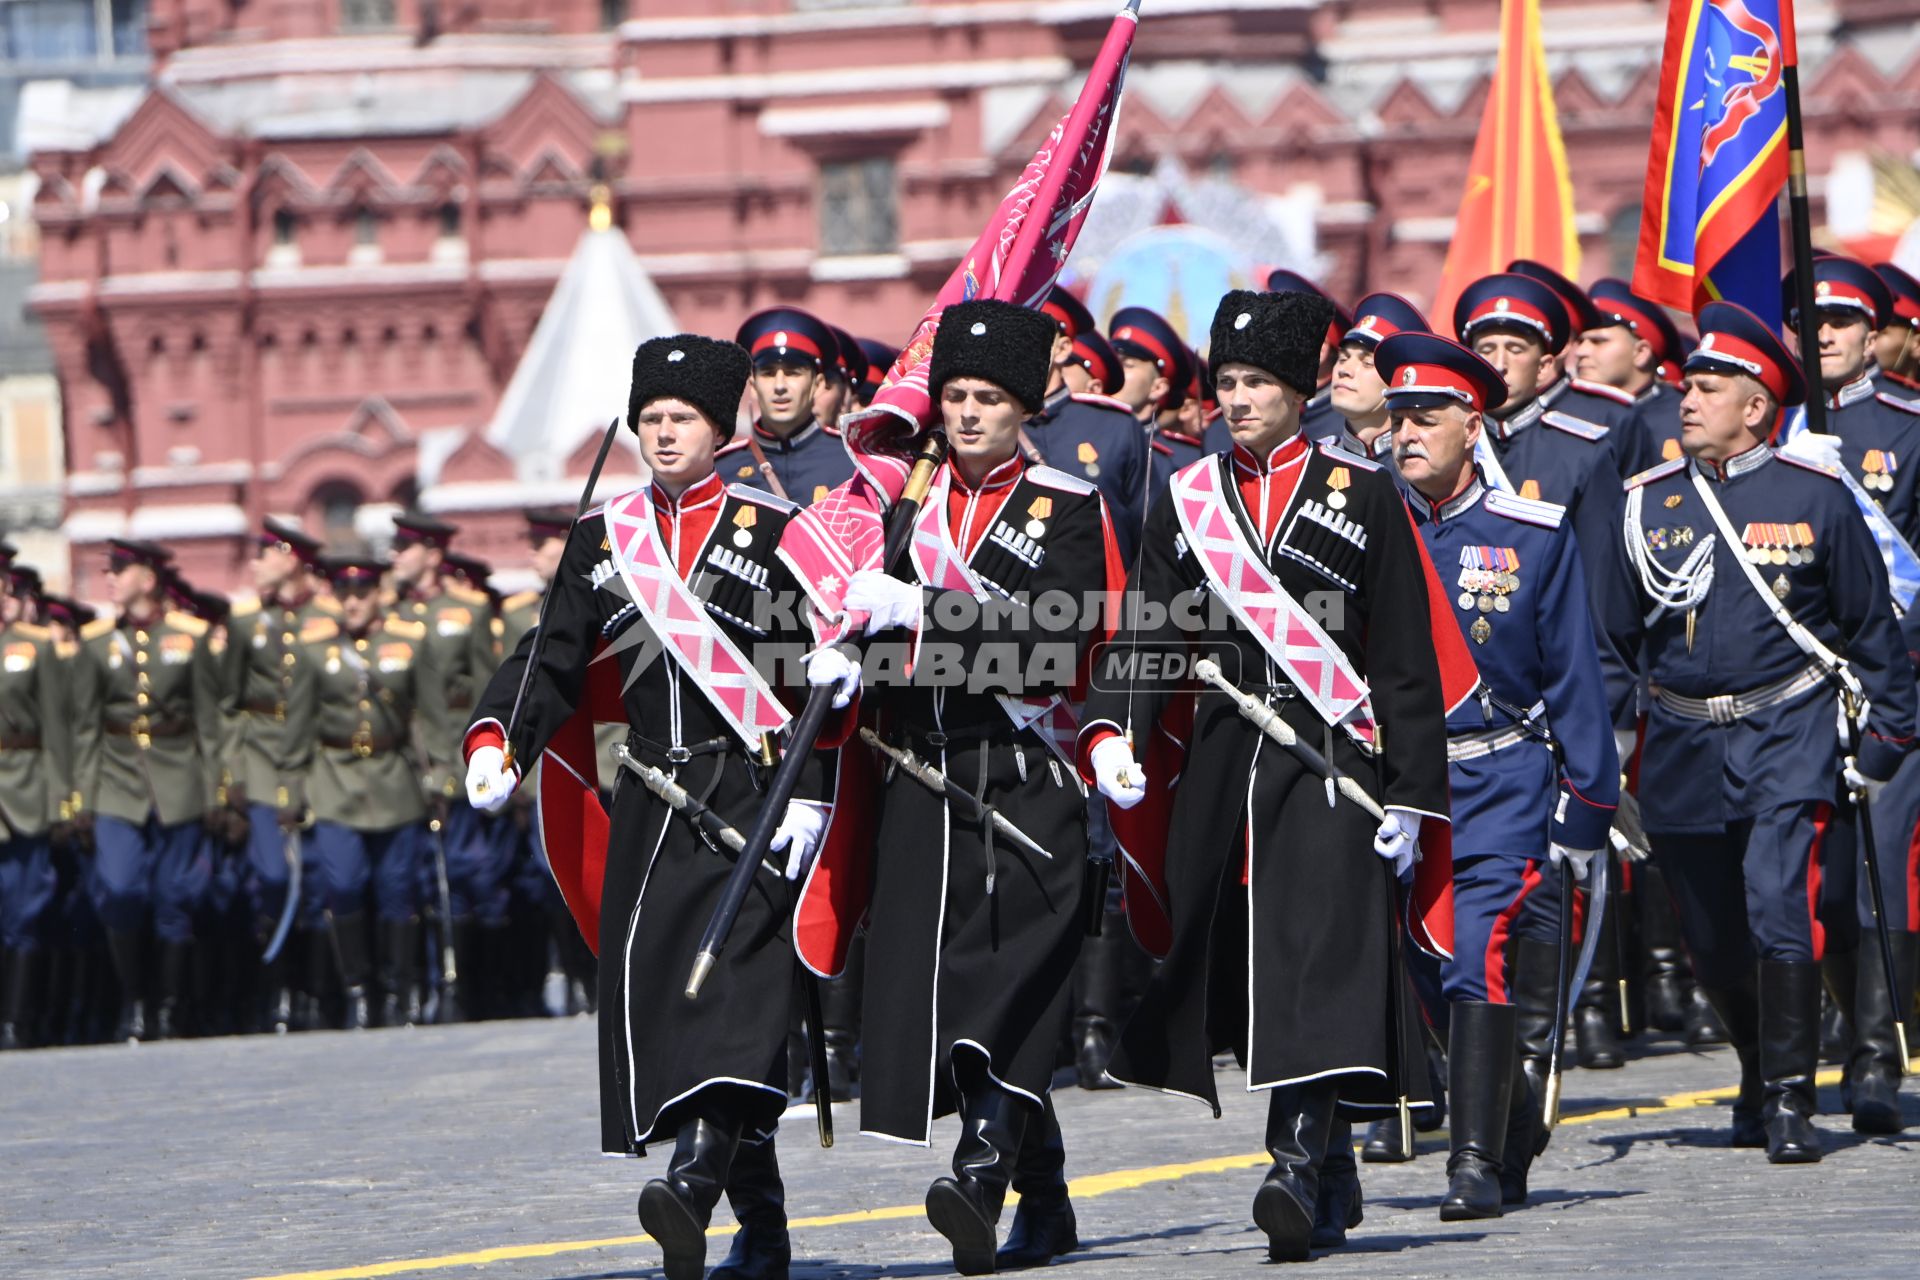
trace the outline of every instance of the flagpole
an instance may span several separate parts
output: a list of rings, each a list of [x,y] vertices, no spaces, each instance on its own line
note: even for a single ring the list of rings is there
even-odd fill
[[[1793,305],[1799,316],[1797,345],[1808,390],[1805,406],[1807,431],[1815,433],[1826,432],[1826,405],[1819,360],[1818,322],[1816,317],[1810,209],[1807,184],[1803,120],[1798,77],[1796,23],[1791,0],[1781,0],[1782,87],[1785,96],[1788,155],[1788,191],[1795,287]]]

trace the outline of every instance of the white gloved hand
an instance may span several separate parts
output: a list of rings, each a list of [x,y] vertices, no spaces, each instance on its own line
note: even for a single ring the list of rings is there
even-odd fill
[[[859,664],[840,649],[829,647],[816,652],[808,661],[806,669],[807,680],[810,686],[834,686],[832,707],[837,710],[847,707],[860,690],[862,681],[862,670]]]
[[[1404,809],[1388,808],[1375,836],[1374,848],[1377,855],[1393,864],[1396,876],[1404,876],[1415,860],[1422,815]]]
[[[859,570],[851,576],[842,604],[849,610],[867,613],[865,633],[869,635],[896,627],[918,628],[921,622],[923,605],[923,590],[918,584],[905,582],[877,570]]]
[[[770,842],[770,849],[776,852],[785,848],[788,852],[784,875],[790,881],[796,881],[803,877],[810,866],[827,823],[831,807],[812,801],[794,800],[789,802],[783,817]]]
[[[519,780],[517,772],[507,766],[503,749],[492,746],[482,746],[475,750],[469,760],[466,781],[467,798],[472,807],[484,813],[495,813],[506,805],[517,787]]]
[[[1601,850],[1595,849],[1576,850],[1557,843],[1550,843],[1550,862],[1556,866],[1564,863],[1569,866],[1575,879],[1584,881],[1587,877],[1589,865],[1595,857],[1600,856]]]
[[[1855,761],[1849,760],[1844,768],[1843,777],[1851,791],[1862,794],[1865,801],[1870,805],[1878,801],[1881,793],[1888,784],[1886,780],[1870,779],[1860,772]]]
[[[1145,797],[1145,775],[1135,761],[1131,746],[1124,737],[1116,735],[1101,740],[1090,751],[1089,760],[1095,772],[1097,788],[1102,795],[1122,809],[1131,809]]]
[[[1801,432],[1779,448],[1778,452],[1787,457],[1831,471],[1839,471],[1842,467],[1840,452],[1841,438],[1835,435],[1807,432]]]

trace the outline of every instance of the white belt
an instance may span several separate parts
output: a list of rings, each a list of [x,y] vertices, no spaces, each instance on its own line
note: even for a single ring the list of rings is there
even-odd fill
[[[1660,705],[1683,718],[1721,724],[1728,724],[1787,701],[1826,683],[1826,676],[1819,666],[1811,664],[1794,676],[1742,693],[1716,695],[1703,699],[1686,697],[1658,685],[1652,685],[1653,696]]]
[[[1523,727],[1516,725],[1507,728],[1450,738],[1446,744],[1449,763],[1478,759],[1528,740],[1534,736]]]

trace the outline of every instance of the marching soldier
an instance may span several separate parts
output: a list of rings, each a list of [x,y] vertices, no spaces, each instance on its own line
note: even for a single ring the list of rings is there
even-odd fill
[[[801,505],[810,504],[853,476],[853,462],[844,448],[837,423],[816,418],[816,394],[840,374],[841,347],[833,329],[809,313],[792,307],[776,307],[750,316],[740,327],[735,341],[750,352],[754,365],[752,384],[758,414],[746,433],[722,447],[715,466],[726,482],[747,484]],[[732,418],[720,424],[730,432]]]
[[[852,409],[868,408],[899,355],[898,349],[875,339],[862,337],[856,339],[866,363],[866,373],[854,391]]]
[[[63,842],[69,835],[73,791],[71,721],[51,630],[16,617],[0,624],[0,971],[0,1051],[26,1047],[34,1038],[42,952],[48,944],[47,929],[58,886],[52,842],[56,827]],[[0,586],[0,602],[11,599],[10,586]]]
[[[864,350],[852,335],[837,326],[827,325],[835,341],[834,357],[823,369],[823,376],[817,383],[813,404],[815,421],[837,427],[842,416],[853,409],[857,388],[866,380],[867,364]]]
[[[414,758],[413,727],[417,709],[425,721],[443,718],[446,683],[436,666],[425,623],[385,612],[382,585],[386,565],[367,557],[335,557],[321,564],[339,608],[338,615],[310,618],[300,632],[301,659],[287,719],[312,823],[303,840],[307,874],[302,919],[326,931],[331,945],[322,955],[345,991],[345,1028],[361,1030],[373,1024],[374,938],[368,915],[369,886],[380,937],[379,1025],[398,1026],[420,1020],[416,965],[421,948],[420,919],[424,826],[427,814],[422,771]]]
[[[541,769],[542,813],[578,812],[579,794],[558,802],[554,792],[592,777],[592,733],[582,718],[621,713],[630,726],[625,747],[639,763],[671,778],[736,831],[751,826],[769,770],[763,760],[793,698],[736,657],[764,644],[798,653],[812,640],[778,605],[801,587],[773,552],[795,508],[755,487],[725,484],[713,465],[751,371],[748,354],[733,343],[682,334],[650,340],[636,351],[628,421],[638,434],[651,481],[584,517],[564,549],[546,622],[523,639],[488,685],[466,738],[468,797],[476,805],[497,810],[520,783],[520,765],[549,749],[571,757]],[[787,1102],[785,1056],[793,972],[788,881],[800,875],[828,818],[825,755],[811,758],[773,844],[787,871],[759,874],[700,1000],[681,994],[702,925],[710,918],[733,865],[689,812],[629,775],[616,784],[602,883],[587,883],[579,869],[594,851],[548,845],[575,917],[600,954],[600,1080],[603,1151],[625,1156],[672,1144],[666,1175],[647,1184],[640,1197],[639,1220],[663,1250],[668,1280],[696,1280],[704,1274],[705,1231],[724,1189],[742,1226],[719,1280],[784,1276],[791,1253],[773,1134]],[[586,706],[588,665],[603,642],[617,656],[620,710]],[[507,767],[504,751],[509,720],[535,637],[544,634]],[[857,668],[833,649],[809,670],[845,678],[842,701],[854,694]],[[716,693],[722,684],[745,691],[738,701]]]
[[[209,628],[204,621],[162,606],[159,572],[172,553],[150,542],[112,540],[107,569],[114,615],[85,625],[71,675],[76,774],[71,809],[79,826],[90,829],[95,850],[91,895],[121,987],[121,1009],[115,1039],[169,1038],[182,1032],[181,1003],[195,919],[206,895],[210,870],[202,838],[202,817],[216,802],[212,762],[223,746],[218,675],[204,645]],[[151,1029],[146,1019],[148,929],[159,946],[155,992],[159,1003]]]
[[[1874,355],[1877,368],[1875,381],[1882,394],[1920,406],[1920,281],[1893,263],[1878,263],[1872,268],[1888,289],[1893,303],[1892,317],[1879,329],[1874,342]]]
[[[1386,386],[1376,366],[1377,349],[1387,338],[1402,332],[1431,333],[1425,318],[1411,303],[1393,293],[1374,293],[1361,300],[1356,306],[1353,322],[1339,341],[1329,388],[1329,402],[1343,424],[1331,443],[1360,457],[1384,464],[1393,458]]]
[[[1355,317],[1318,283],[1294,271],[1282,269],[1270,273],[1267,282],[1268,292],[1302,292],[1324,299],[1333,306],[1333,316],[1317,363],[1315,391],[1301,410],[1302,426],[1309,438],[1317,442],[1329,440],[1339,433],[1341,420],[1332,402],[1331,383],[1338,349],[1348,331],[1354,327]],[[1231,441],[1221,435],[1219,443],[1223,448]]]
[[[1701,311],[1701,345],[1687,360],[1682,439],[1689,456],[1634,477],[1629,486],[1623,554],[1636,595],[1605,618],[1619,651],[1645,663],[1652,698],[1642,748],[1643,820],[1675,898],[1700,983],[1725,1022],[1742,1064],[1741,1090],[1733,1109],[1733,1145],[1765,1148],[1772,1163],[1817,1162],[1823,1153],[1813,1124],[1822,931],[1813,909],[1839,773],[1853,791],[1877,792],[1912,744],[1915,702],[1914,678],[1893,616],[1885,567],[1848,491],[1833,478],[1767,447],[1781,411],[1807,394],[1795,361],[1767,325],[1737,305],[1714,302]],[[1843,745],[1836,724],[1835,694],[1858,727]]]
[[[1647,438],[1638,421],[1633,397],[1623,389],[1575,376],[1581,340],[1587,329],[1604,326],[1607,320],[1585,290],[1555,270],[1531,259],[1518,259],[1508,264],[1507,272],[1540,281],[1562,302],[1569,328],[1564,346],[1552,353],[1552,376],[1542,380],[1537,394],[1546,409],[1608,433],[1622,474],[1633,474],[1654,460],[1646,455]]]
[[[1558,507],[1488,488],[1472,461],[1485,410],[1506,398],[1505,380],[1485,361],[1441,336],[1405,331],[1380,343],[1373,366],[1386,384],[1395,460],[1412,493],[1415,522],[1435,566],[1459,566],[1456,620],[1471,643],[1482,681],[1478,695],[1451,709],[1447,720],[1454,879],[1454,958],[1444,969],[1444,993],[1450,1002],[1449,1065],[1452,1150],[1442,1221],[1499,1217],[1504,1205],[1523,1203],[1545,1096],[1520,1053],[1513,988],[1534,988],[1531,1006],[1555,1007],[1561,880],[1549,867],[1565,866],[1578,876],[1605,845],[1618,791],[1618,766],[1581,561]]]
[[[1114,399],[1108,392],[1108,388],[1118,388],[1125,379],[1120,357],[1111,344],[1097,329],[1090,329],[1074,335],[1071,359],[1061,367],[1062,379],[1074,395],[1093,395]],[[1124,410],[1126,402],[1117,402]]]
[[[1679,389],[1659,372],[1683,358],[1681,335],[1664,308],[1634,294],[1628,281],[1604,277],[1585,293],[1593,308],[1575,345],[1578,374],[1574,387],[1608,387],[1630,396],[1639,419],[1640,439],[1629,459],[1623,451],[1623,465],[1632,466],[1634,460],[1669,461],[1679,458]]]
[[[1099,337],[1094,319],[1077,298],[1057,285],[1041,308],[1057,325],[1045,402],[1021,428],[1020,444],[1029,464],[1041,464],[1090,481],[1099,489],[1113,523],[1123,556],[1129,555],[1137,539],[1149,475],[1147,442],[1132,420],[1127,403],[1101,394],[1073,392],[1068,379],[1069,370],[1083,367],[1074,346],[1083,335]]]
[[[933,1117],[958,1111],[963,1123],[950,1177],[934,1181],[925,1199],[929,1220],[947,1239],[962,1275],[1044,1263],[1079,1246],[1064,1174],[1065,1150],[1049,1092],[1057,1041],[1085,920],[1086,793],[1072,772],[1072,695],[1092,629],[1083,624],[1050,633],[1026,614],[997,623],[977,610],[988,594],[1021,602],[1059,593],[1100,607],[1103,592],[1119,587],[1118,546],[1095,484],[1027,460],[1017,445],[1021,422],[1044,404],[1058,330],[1052,318],[1002,301],[977,301],[948,307],[934,340],[928,381],[951,445],[915,522],[909,581],[870,568],[851,576],[845,606],[866,613],[869,636],[907,631],[922,671],[951,663],[962,681],[920,680],[875,690],[893,749],[910,751],[1025,833],[1025,842],[983,827],[927,780],[900,768],[883,785],[868,928],[868,965],[889,981],[866,985],[862,1129],[882,1137],[925,1145]],[[997,1250],[997,1224],[1009,1185],[1022,1197],[1005,1248]]]
[[[235,750],[221,776],[226,806],[246,816],[246,879],[256,945],[266,946],[285,907],[291,881],[289,833],[305,819],[292,762],[297,748],[287,733],[287,710],[300,653],[299,635],[310,620],[332,616],[336,606],[322,594],[314,570],[322,544],[299,529],[270,517],[263,522],[251,567],[257,594],[235,604],[227,620],[227,641],[219,660],[223,711],[231,726]],[[267,969],[268,1022],[283,1029],[292,1022],[311,1023],[317,1012],[317,992],[307,990],[299,1019],[292,1016],[287,949],[283,949]],[[307,932],[302,949],[311,957],[324,956],[328,943],[324,934]]]
[[[495,667],[492,605],[488,595],[449,578],[442,569],[457,526],[429,516],[409,513],[396,517],[389,578],[398,596],[392,610],[403,620],[425,624],[431,666],[445,683],[445,699],[421,702],[417,707],[430,807],[428,857],[445,862],[451,918],[438,925],[450,934],[460,981],[456,988],[442,991],[437,1016],[443,1022],[490,1015],[484,1001],[493,989],[491,965],[502,953],[501,941],[509,922],[508,878],[513,854],[511,831],[480,817],[461,792],[458,767],[462,734],[478,694]]]
[[[1879,333],[1908,326],[1897,310],[1896,296],[1880,273],[1855,260],[1831,255],[1813,262],[1818,348],[1829,435],[1802,435],[1787,444],[1786,452],[1843,467],[1886,515],[1909,548],[1920,543],[1920,482],[1913,461],[1920,458],[1920,408],[1878,389],[1871,363]],[[1888,994],[1883,958],[1873,937],[1872,892],[1852,859],[1834,858],[1829,881],[1841,913],[1822,964],[1827,986],[1848,1031],[1842,1096],[1858,1132],[1887,1135],[1901,1130],[1898,1088],[1903,1073],[1892,1013],[1895,998],[1904,1011],[1911,993]],[[1878,798],[1877,852],[1897,974],[1910,985],[1916,948],[1911,904],[1920,887],[1920,871],[1910,854],[1914,832],[1920,828],[1920,761],[1908,758]],[[1910,607],[1902,621],[1909,658],[1920,665],[1920,614]],[[1804,342],[1808,335],[1794,307],[1795,281],[1790,273],[1783,285],[1791,321]],[[1857,898],[1857,931],[1845,919],[1847,897]]]
[[[1110,394],[1128,407],[1150,443],[1151,488],[1137,509],[1148,510],[1177,465],[1191,460],[1202,451],[1202,442],[1186,437],[1180,428],[1179,413],[1194,379],[1194,355],[1171,324],[1158,314],[1145,307],[1126,307],[1115,312],[1110,322],[1109,342],[1120,357],[1122,380]]]
[[[1336,1103],[1377,1109],[1426,1092],[1416,1021],[1401,1001],[1395,875],[1411,866],[1422,823],[1448,821],[1444,707],[1422,555],[1394,479],[1375,464],[1311,443],[1300,426],[1334,308],[1314,294],[1231,292],[1222,300],[1211,331],[1210,362],[1236,448],[1184,468],[1149,515],[1142,558],[1129,586],[1129,610],[1165,609],[1160,627],[1130,628],[1117,653],[1173,647],[1215,656],[1246,701],[1209,690],[1199,695],[1182,760],[1136,765],[1129,737],[1158,744],[1171,690],[1129,678],[1094,686],[1081,735],[1083,770],[1118,808],[1130,808],[1173,775],[1206,781],[1174,791],[1167,838],[1146,846],[1180,850],[1165,863],[1172,947],[1123,1035],[1110,1071],[1118,1078],[1217,1104],[1212,1053],[1231,1047],[1247,1067],[1249,1090],[1270,1092],[1266,1144],[1274,1162],[1253,1203],[1275,1261],[1307,1258]],[[1320,767],[1262,733],[1249,714],[1275,715],[1385,814],[1374,818],[1350,793],[1330,809]],[[1196,591],[1222,602],[1191,635],[1174,621]],[[1274,607],[1266,617],[1233,610],[1249,580]],[[1339,605],[1306,613],[1301,596]],[[1444,857],[1422,864],[1445,874]]]

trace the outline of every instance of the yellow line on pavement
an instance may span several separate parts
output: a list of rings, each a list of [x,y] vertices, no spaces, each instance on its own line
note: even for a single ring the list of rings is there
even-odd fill
[[[354,1280],[482,1266],[489,1263],[533,1259],[648,1243],[650,1238],[641,1234],[597,1239],[496,1247],[461,1253],[259,1277],[255,1280]],[[1075,1199],[1083,1200],[1149,1185],[1174,1182],[1196,1176],[1258,1168],[1271,1160],[1266,1151],[1088,1175],[1071,1181],[1068,1188]],[[1560,1125],[1569,1126],[1640,1117],[1655,1112],[1695,1109],[1722,1104],[1737,1096],[1737,1086],[1672,1094],[1649,1102],[1562,1116]],[[793,1219],[789,1229],[817,1228],[920,1218],[924,1206],[916,1204]],[[1832,1085],[1840,1080],[1840,1070],[1831,1068],[1818,1074],[1818,1085]],[[732,1224],[710,1228],[709,1238],[728,1238],[737,1230]]]

